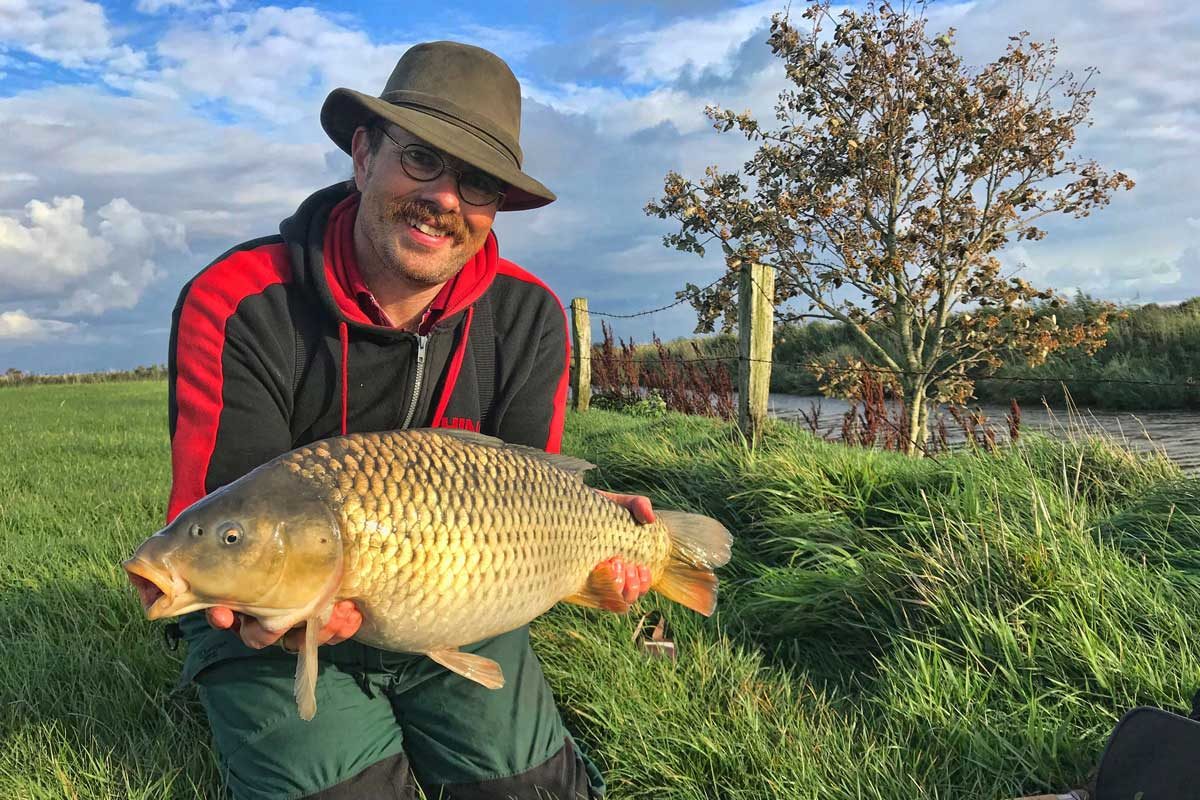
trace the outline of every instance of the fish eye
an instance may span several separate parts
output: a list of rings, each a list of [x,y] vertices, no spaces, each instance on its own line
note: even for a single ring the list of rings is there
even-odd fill
[[[230,545],[237,544],[242,537],[243,532],[240,526],[235,523],[230,523],[222,530],[221,539],[224,544]]]
[[[194,523],[188,527],[188,533],[193,537],[201,537],[204,533],[204,529],[198,524]]]

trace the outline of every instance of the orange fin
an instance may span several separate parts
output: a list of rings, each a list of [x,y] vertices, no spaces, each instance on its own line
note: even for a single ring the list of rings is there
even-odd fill
[[[319,673],[318,650],[318,635],[328,621],[332,606],[324,611],[306,620],[304,642],[299,652],[294,687],[294,696],[297,702],[299,717],[307,722],[316,714],[316,701],[315,692]]]
[[[730,560],[732,538],[728,531],[717,521],[700,515],[671,511],[656,511],[656,517],[667,526],[672,542],[671,555],[662,575],[651,588],[666,597],[708,617],[715,611],[718,580],[712,568],[723,566]]]
[[[564,602],[621,613],[627,612],[630,606],[618,590],[615,581],[615,574],[610,564],[606,562],[596,567],[589,575],[585,585],[576,593],[564,598]]]
[[[504,686],[505,680],[500,665],[492,659],[451,648],[442,650],[432,651],[425,653],[432,660],[466,679],[474,681],[489,689],[498,689]]]
[[[715,611],[718,580],[714,573],[709,569],[686,564],[673,559],[666,567],[662,576],[651,588],[666,597],[706,616],[710,616]]]

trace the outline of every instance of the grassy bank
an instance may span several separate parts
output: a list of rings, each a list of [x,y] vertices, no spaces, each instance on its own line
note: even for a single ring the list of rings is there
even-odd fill
[[[925,462],[818,442],[799,431],[776,426],[756,452],[744,449],[730,429],[696,418],[643,419],[594,411],[569,418],[565,449],[599,464],[591,483],[649,494],[658,506],[688,508],[720,517],[738,537],[717,615],[709,621],[651,598],[641,610],[662,609],[675,629],[679,661],[648,660],[629,643],[636,619],[561,607],[535,625],[535,643],[570,724],[607,774],[613,799],[996,798],[1080,785],[1119,713],[1138,702],[1180,707],[1200,683],[1200,649],[1193,632],[1200,610],[1200,481],[1184,479],[1166,462],[1138,460],[1100,443],[1062,444],[1032,437],[1018,449],[989,457],[960,453]],[[144,621],[116,563],[160,523],[167,487],[164,384],[133,383],[74,387],[27,387],[0,393],[0,433],[9,444],[0,477],[0,796],[19,798],[217,797],[215,768],[193,691],[171,692],[180,657],[163,649],[158,626]]]

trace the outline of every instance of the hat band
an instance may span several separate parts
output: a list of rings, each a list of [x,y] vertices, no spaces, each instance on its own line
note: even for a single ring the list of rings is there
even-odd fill
[[[464,128],[508,156],[519,170],[522,158],[519,146],[498,135],[494,128],[494,124],[482,116],[461,107],[451,101],[421,92],[406,90],[398,90],[383,93],[379,98],[394,105],[410,108],[431,115],[451,124]]]

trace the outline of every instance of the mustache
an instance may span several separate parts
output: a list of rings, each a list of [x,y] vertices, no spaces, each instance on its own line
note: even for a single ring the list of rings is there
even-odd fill
[[[459,214],[452,212],[440,212],[436,204],[421,200],[405,200],[394,204],[389,210],[389,217],[396,223],[410,223],[419,222],[439,229],[451,236],[456,244],[462,244],[468,237],[468,231],[465,222]]]

